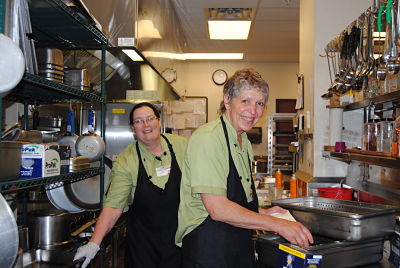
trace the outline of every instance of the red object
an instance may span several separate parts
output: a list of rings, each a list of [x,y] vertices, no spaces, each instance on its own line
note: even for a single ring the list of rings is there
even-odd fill
[[[381,204],[385,204],[385,199],[382,198],[378,196],[373,195],[366,192],[360,191],[359,196],[359,201],[361,202],[374,203]]]
[[[339,187],[321,187],[323,188],[318,188],[318,193],[319,197],[332,198],[332,199],[347,200],[352,201],[353,199],[353,190],[351,189]]]

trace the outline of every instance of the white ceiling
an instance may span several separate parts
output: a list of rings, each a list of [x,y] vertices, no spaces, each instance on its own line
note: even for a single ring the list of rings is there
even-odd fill
[[[244,61],[281,62],[298,62],[299,54],[299,4],[300,0],[174,0],[178,17],[183,27],[186,38],[185,52],[218,52],[237,53],[244,52]],[[248,40],[209,40],[208,34],[206,8],[257,8],[256,16],[252,24]]]

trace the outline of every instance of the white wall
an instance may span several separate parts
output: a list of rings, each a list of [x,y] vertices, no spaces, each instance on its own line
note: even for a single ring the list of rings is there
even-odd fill
[[[319,56],[324,54],[324,49],[327,43],[342,31],[373,3],[369,0],[351,0],[353,1],[339,0],[334,1],[328,0],[302,0],[300,3],[300,56],[299,71],[305,75],[305,110],[310,110],[314,117],[314,123],[312,127],[314,136],[313,141],[306,144],[304,162],[300,163],[300,169],[311,174],[315,177],[328,176],[345,176],[347,171],[344,163],[334,160],[330,160],[322,158],[322,150],[325,145],[329,119],[329,111],[325,108],[328,103],[319,96],[326,92],[330,84],[329,75],[326,59]]]
[[[267,115],[276,111],[275,102],[276,99],[296,99],[297,93],[297,83],[298,63],[271,63],[249,62],[227,62],[212,61],[208,62],[185,62],[184,67],[184,72],[178,74],[178,78],[179,88],[186,89],[178,92],[182,95],[191,96],[206,96],[208,99],[208,121],[217,119],[219,106],[222,99],[222,93],[223,87],[215,85],[212,80],[212,73],[218,69],[222,69],[226,71],[229,76],[233,75],[236,70],[244,68],[252,68],[259,72],[267,82],[270,88],[270,95],[264,115],[260,121],[256,126],[261,126],[263,129],[263,140],[262,144],[253,145],[254,155],[266,155],[267,144],[266,120]]]

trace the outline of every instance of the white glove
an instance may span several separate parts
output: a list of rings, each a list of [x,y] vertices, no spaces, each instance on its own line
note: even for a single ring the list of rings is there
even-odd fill
[[[74,257],[74,261],[83,257],[85,257],[85,260],[82,265],[81,268],[86,268],[87,266],[90,262],[95,256],[99,250],[100,249],[98,245],[96,243],[92,242],[88,242],[88,243],[78,248],[77,252]]]

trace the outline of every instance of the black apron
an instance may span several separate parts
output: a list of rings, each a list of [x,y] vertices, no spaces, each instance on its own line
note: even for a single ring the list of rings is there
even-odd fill
[[[201,224],[183,238],[182,244],[183,268],[236,268],[250,268],[255,267],[255,263],[254,244],[251,238],[253,231],[249,229],[239,228],[223,222],[212,220],[209,215]],[[241,178],[238,173],[232,158],[227,130],[223,118],[221,117],[222,125],[229,153],[229,173],[227,179],[227,198],[232,201],[252,211],[258,212],[258,201],[250,170],[249,178]],[[240,179],[248,179],[252,181],[253,202],[248,202]]]
[[[175,235],[177,227],[177,213],[180,199],[179,194],[181,175],[181,171],[171,144],[165,136],[161,135],[166,140],[171,156],[171,166],[169,178],[164,189],[158,187],[152,183],[144,167],[138,144],[136,144],[136,150],[138,155],[139,165],[137,184],[134,196],[133,204],[129,208],[127,219],[127,236],[128,242],[125,257],[125,268],[177,268],[181,266],[181,253],[180,248],[175,245]]]

